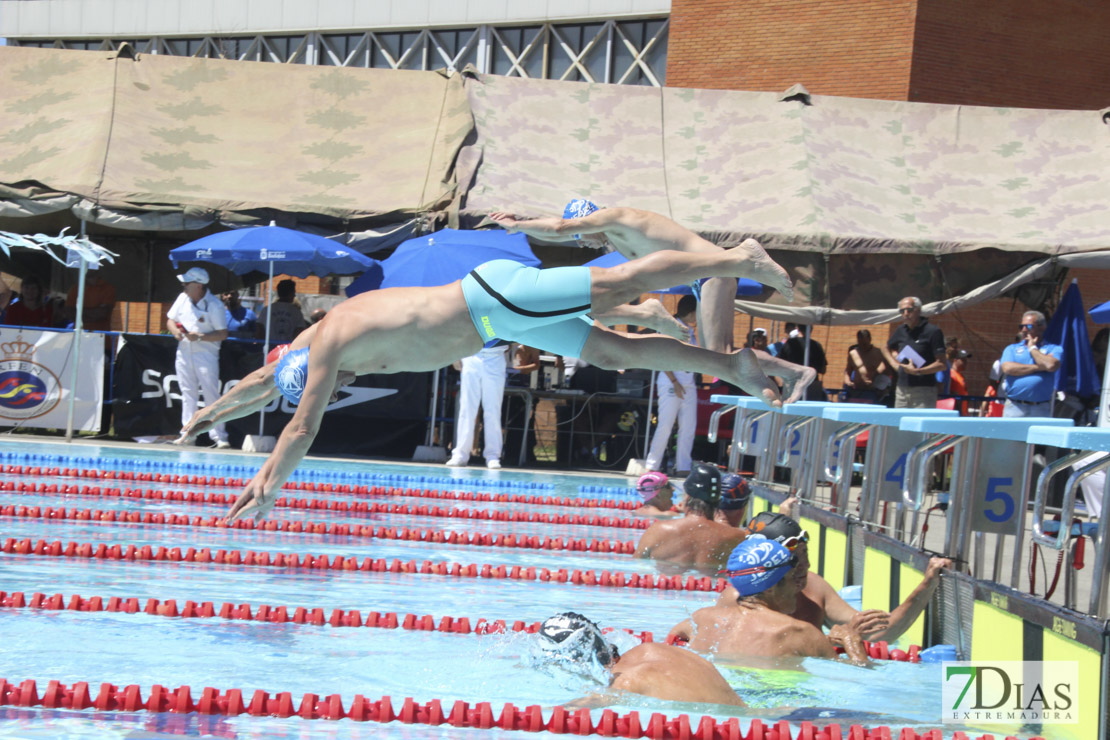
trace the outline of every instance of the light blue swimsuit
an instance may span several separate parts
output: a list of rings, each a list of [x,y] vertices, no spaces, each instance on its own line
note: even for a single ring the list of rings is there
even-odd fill
[[[473,324],[484,341],[498,339],[519,342],[545,351],[579,358],[593,323],[586,315],[590,310],[591,281],[589,267],[563,267],[540,270],[511,260],[493,260],[478,267],[462,280],[462,289]]]

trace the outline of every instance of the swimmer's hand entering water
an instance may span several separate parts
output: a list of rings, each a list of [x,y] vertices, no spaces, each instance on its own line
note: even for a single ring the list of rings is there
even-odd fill
[[[230,524],[244,517],[253,516],[256,522],[260,522],[270,511],[275,505],[277,498],[277,493],[269,495],[265,493],[263,481],[260,477],[261,471],[247,485],[243,492],[234,503],[228,513],[225,522]]]

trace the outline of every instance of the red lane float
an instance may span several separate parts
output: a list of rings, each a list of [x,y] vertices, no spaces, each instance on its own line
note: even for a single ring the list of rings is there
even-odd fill
[[[366,495],[384,495],[485,502],[516,503],[582,508],[609,508],[621,510],[633,510],[640,507],[640,502],[599,499],[558,497],[524,494],[485,493],[462,491],[448,491],[441,489],[422,489],[344,484],[287,482],[282,490],[301,490]],[[223,487],[242,487],[248,482],[239,478],[232,478],[171,474],[138,474],[115,471],[85,470],[49,468],[15,465],[5,465],[1,472],[17,475],[129,480],[135,481]]]
[[[512,522],[525,522],[634,529],[645,529],[651,524],[651,520],[577,515],[556,515],[537,513],[429,506],[413,506],[398,504],[356,502],[352,503],[311,499],[291,499],[282,497],[277,500],[276,507],[333,511],[348,514],[402,514],[433,517]],[[216,504],[232,503],[237,498],[229,494],[218,494],[195,492],[162,492],[148,489],[143,496],[141,489],[109,489],[108,497],[144,498],[185,503]],[[12,486],[11,492],[38,494],[76,494],[98,495],[92,487],[42,485],[37,483],[16,483],[10,482],[0,483],[0,491],[8,492],[8,486]]]
[[[338,627],[361,627],[485,635],[512,631],[534,634],[541,628],[541,622],[477,619],[472,628],[470,618],[370,611],[364,620],[360,611],[333,609],[327,619],[323,608],[238,604],[225,602],[218,607],[212,602],[195,602],[187,599],[179,610],[176,599],[161,600],[150,598],[141,606],[138,598],[65,595],[60,593],[49,596],[36,592],[29,597],[23,592],[6,593],[0,590],[0,607],[44,610],[144,614],[174,618],[217,618],[283,624],[288,623]],[[905,651],[890,648],[884,641],[872,643],[864,641],[868,654],[875,659],[920,663],[920,646],[912,645]],[[643,642],[654,642],[653,632],[621,629]],[[669,636],[663,641],[669,645],[685,646],[685,639]]]
[[[796,739],[786,719],[767,726],[760,720],[752,720],[745,734],[736,717],[722,722],[704,715],[695,724],[685,713],[673,719],[657,712],[643,725],[636,710],[620,716],[610,708],[603,710],[596,724],[589,708],[569,710],[561,705],[551,709],[545,722],[541,706],[534,705],[521,709],[508,702],[496,716],[490,703],[453,702],[449,711],[444,710],[445,700],[434,699],[423,704],[406,697],[396,711],[389,695],[373,701],[357,693],[346,710],[338,693],[322,698],[317,694],[307,692],[296,706],[289,691],[272,695],[257,689],[247,703],[241,689],[221,690],[205,686],[196,702],[188,685],[171,690],[157,683],[145,701],[137,684],[121,688],[104,682],[94,698],[87,682],[78,682],[69,687],[52,679],[40,698],[35,680],[28,679],[16,684],[0,677],[0,705],[78,710],[93,709],[101,711],[196,713],[204,715],[297,717],[310,720],[350,720],[524,731],[634,738],[709,740],[841,740],[891,740],[942,740],[941,730],[931,730],[921,735],[911,728],[902,728],[900,732],[883,725],[870,729],[855,724],[845,731],[837,724],[820,728],[808,722],[801,722]],[[971,740],[965,733],[956,731],[951,740]],[[993,735],[981,735],[978,740],[993,740]]]
[[[304,534],[315,534],[409,541],[466,546],[479,546],[603,553],[634,554],[636,543],[593,539],[567,539],[513,534],[463,533],[417,528],[337,524],[306,521],[266,521],[242,520],[229,524],[219,517],[206,517],[132,511],[16,506],[0,506],[0,516],[57,520],[97,521],[121,523],[167,525],[202,528],[232,529]]]
[[[618,571],[587,571],[484,564],[434,563],[430,560],[410,561],[364,558],[361,562],[354,556],[333,555],[331,559],[326,555],[272,553],[257,551],[233,551],[187,548],[183,553],[180,547],[115,545],[37,540],[7,538],[0,547],[0,551],[11,554],[91,559],[180,562],[257,567],[270,567],[441,575],[454,577],[504,579],[565,583],[576,585],[668,590],[720,592],[727,583],[723,578],[712,579],[708,577],[625,574]]]

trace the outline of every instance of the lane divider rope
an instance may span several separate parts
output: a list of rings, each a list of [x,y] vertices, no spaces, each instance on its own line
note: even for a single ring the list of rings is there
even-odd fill
[[[540,622],[477,619],[472,628],[470,618],[405,613],[369,611],[364,620],[359,610],[332,609],[327,619],[323,608],[278,606],[273,605],[224,602],[218,607],[212,602],[185,601],[180,610],[175,599],[161,600],[150,598],[140,607],[140,599],[133,597],[84,597],[74,594],[68,598],[59,592],[50,596],[37,592],[28,597],[24,592],[0,593],[0,607],[37,610],[123,613],[180,618],[216,618],[282,624],[288,623],[338,627],[359,627],[483,635],[511,632],[537,633],[541,626]],[[906,652],[899,649],[891,650],[886,642],[863,642],[869,654],[874,659],[919,662],[920,646],[912,645]],[[621,629],[643,642],[654,642],[653,632]],[[685,641],[668,636],[664,641],[668,645],[685,645]]]
[[[0,552],[21,555],[130,561],[182,562],[253,567],[268,567],[439,575],[455,577],[502,579],[564,583],[589,586],[669,590],[720,592],[727,583],[723,578],[669,576],[645,574],[625,574],[619,571],[588,571],[484,564],[467,564],[409,560],[364,558],[361,562],[354,556],[269,553],[262,551],[233,551],[187,548],[184,552],[178,547],[97,544],[38,540],[7,538],[0,547]]]
[[[330,501],[317,499],[296,499],[281,497],[275,505],[285,508],[334,511],[344,513],[382,513],[509,522],[522,522],[636,529],[647,529],[654,520],[597,516],[569,515],[430,506],[412,506],[405,504]],[[143,498],[190,503],[231,504],[237,499],[238,495],[204,492],[160,491],[154,490],[107,488],[88,486],[46,484],[5,481],[0,484],[0,492],[31,494],[95,495],[112,497]]]
[[[282,490],[299,490],[351,494],[411,496],[457,500],[510,503],[520,503],[581,508],[605,508],[633,510],[640,506],[639,501],[524,494],[490,493],[455,490],[358,484],[345,484],[311,481],[286,481]],[[212,487],[244,487],[249,479],[234,477],[156,473],[140,473],[94,469],[48,468],[8,464],[0,472],[8,474],[36,477],[88,478],[104,480],[118,480]],[[484,479],[475,479],[480,485]]]
[[[139,685],[121,687],[103,682],[94,699],[87,682],[76,682],[69,687],[52,679],[40,698],[35,680],[28,679],[16,684],[0,677],[0,705],[102,711],[197,713],[202,715],[299,717],[312,720],[350,720],[483,729],[497,729],[564,734],[635,738],[645,737],[657,740],[859,740],[943,740],[939,729],[920,734],[908,727],[899,732],[885,725],[869,729],[853,724],[846,732],[838,725],[817,726],[802,721],[795,737],[787,720],[780,720],[771,725],[753,719],[745,734],[737,717],[721,721],[707,715],[693,721],[686,713],[673,718],[654,712],[643,725],[637,710],[622,714],[604,708],[596,724],[589,708],[570,709],[559,705],[549,710],[546,722],[540,705],[519,708],[507,702],[496,716],[489,701],[473,705],[458,699],[447,712],[443,706],[451,700],[434,699],[420,704],[409,696],[396,711],[389,695],[373,701],[357,693],[345,710],[341,695],[304,694],[297,706],[290,692],[271,694],[257,689],[247,703],[241,689],[202,688],[199,701],[194,702],[191,686],[184,685],[172,690],[155,683],[144,701]],[[963,731],[954,732],[951,740],[970,740]],[[993,740],[993,735],[982,735],[978,740]]]
[[[603,553],[633,554],[636,550],[635,543],[618,541],[552,538],[533,535],[445,532],[433,529],[363,525],[332,524],[321,522],[302,521],[242,520],[229,524],[219,517],[203,517],[149,512],[43,507],[9,506],[0,507],[0,516],[61,521],[69,520],[120,523],[165,525],[212,529],[221,529],[343,536],[466,546],[477,546]]]

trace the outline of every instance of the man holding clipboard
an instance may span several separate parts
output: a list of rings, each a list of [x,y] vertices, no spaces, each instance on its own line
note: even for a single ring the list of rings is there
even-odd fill
[[[921,300],[916,297],[906,297],[899,301],[898,307],[904,323],[895,330],[883,352],[884,358],[890,367],[899,368],[895,397],[895,408],[935,408],[937,399],[936,373],[947,368],[945,360],[945,342],[942,330],[921,315]]]

